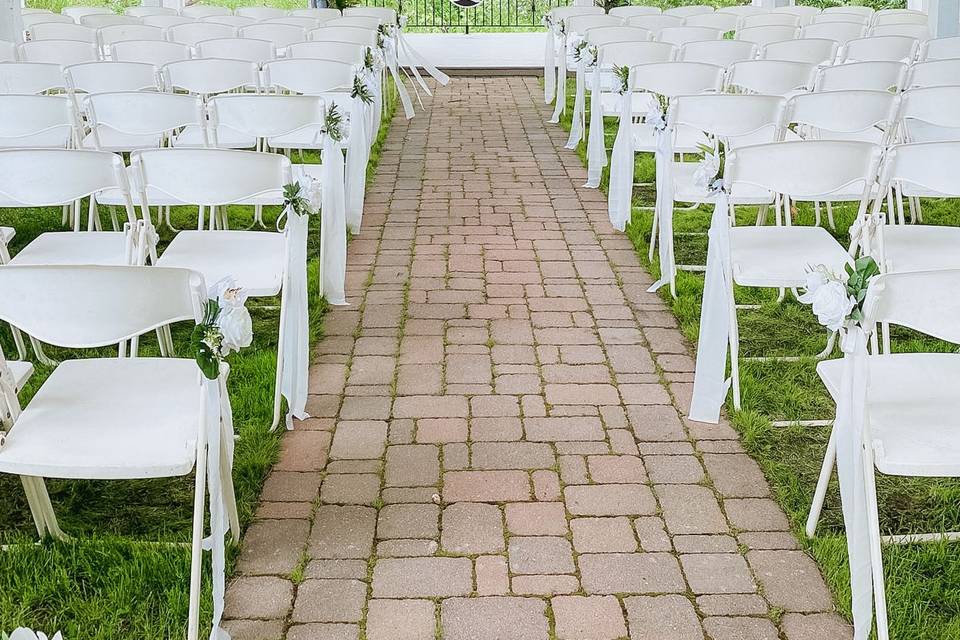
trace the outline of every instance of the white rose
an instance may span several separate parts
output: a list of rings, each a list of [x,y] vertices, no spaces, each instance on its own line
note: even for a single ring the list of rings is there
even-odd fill
[[[800,301],[812,303],[812,309],[821,324],[833,331],[839,330],[855,306],[855,300],[847,294],[845,284],[836,280],[828,280],[800,297]]]
[[[712,183],[714,178],[719,174],[720,168],[720,159],[718,154],[705,154],[703,159],[698,164],[698,166],[694,173],[694,184],[703,188],[709,188]]]
[[[822,270],[814,269],[815,270],[808,271],[806,275],[805,285],[806,293],[800,296],[800,301],[803,302],[808,303],[812,302],[812,297],[809,301],[804,299],[805,297],[809,296],[822,286],[828,282],[829,280]]]
[[[645,118],[645,123],[650,124],[656,131],[662,131],[666,129],[666,121],[663,112],[661,111],[658,103],[654,102],[650,107]]]
[[[221,354],[225,356],[232,352],[249,346],[252,342],[252,320],[248,311],[245,306],[247,295],[243,289],[237,286],[235,280],[231,277],[226,277],[210,288],[209,296],[218,300],[220,311],[217,323],[222,336],[221,345]]]
[[[14,630],[9,636],[9,640],[48,640],[48,637],[43,632],[36,632],[27,628],[21,627]],[[52,640],[62,640],[61,632],[57,632],[54,636]]]

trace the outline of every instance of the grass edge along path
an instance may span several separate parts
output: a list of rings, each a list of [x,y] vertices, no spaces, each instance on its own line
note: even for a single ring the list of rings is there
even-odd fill
[[[850,620],[849,572],[838,486],[834,475],[815,539],[805,537],[804,528],[830,428],[772,427],[771,420],[833,417],[833,404],[815,372],[815,362],[810,358],[794,363],[741,363],[742,411],[735,410],[729,397],[724,410],[748,454],[759,463],[770,485],[775,500],[785,512],[801,547],[815,559],[833,594],[839,613]],[[960,544],[938,543],[884,546],[883,551],[890,637],[914,640],[955,640],[960,638]],[[745,355],[813,354],[821,350],[826,336],[807,306],[789,298],[782,305],[774,302],[775,291],[737,289],[737,303],[760,303],[760,311],[739,313],[742,348]],[[960,530],[960,482],[949,480],[894,478],[877,474],[882,534]],[[672,299],[666,287],[660,290],[695,356],[704,274],[679,270],[677,277],[678,299]],[[706,264],[706,239],[712,208],[702,207],[694,211],[676,210],[674,223],[677,264]],[[645,186],[635,188],[632,217],[626,231],[644,267],[656,278],[659,274],[658,261],[650,262],[648,252],[652,215],[655,190]],[[960,204],[934,200],[923,202],[925,223],[960,226]],[[954,351],[953,347],[904,330],[894,332],[893,348],[904,351]],[[836,230],[830,230],[845,247],[848,243],[847,230],[854,219],[852,207],[835,207]],[[637,154],[635,182],[652,184],[654,177],[653,154]],[[575,88],[573,79],[568,79],[567,110],[559,125],[566,131],[570,130]],[[604,125],[607,150],[611,150],[617,127],[616,118],[606,118]],[[738,212],[738,224],[754,224],[755,209]],[[795,224],[813,224],[813,214],[802,207]],[[586,139],[574,151],[586,164]],[[604,168],[600,189],[606,194],[610,169]]]

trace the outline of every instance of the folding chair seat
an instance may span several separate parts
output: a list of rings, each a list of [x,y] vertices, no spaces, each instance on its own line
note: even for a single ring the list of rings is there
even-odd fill
[[[292,16],[308,17],[323,21],[325,21],[342,16],[341,11],[335,8],[326,7],[328,8],[321,8],[299,9],[293,10],[289,13]]]
[[[905,88],[927,87],[956,86],[960,80],[960,59],[944,59],[942,60],[931,60],[914,64],[909,70],[908,77]]]
[[[51,40],[63,40],[93,43],[97,43],[97,30],[91,27],[73,23],[66,23],[51,22],[47,23],[41,23],[30,27],[29,31],[32,40],[36,41]]]
[[[726,90],[765,95],[774,95],[788,97],[797,93],[812,90],[818,69],[812,64],[774,60],[755,60],[734,63],[729,67],[726,82]]]
[[[66,96],[28,95],[14,95],[0,95],[0,148],[66,148],[75,144],[77,124],[72,101]]]
[[[28,32],[33,25],[45,23],[52,23],[75,24],[75,21],[70,17],[66,15],[47,12],[31,14],[24,13],[22,16],[22,21],[25,28]]]
[[[751,42],[761,47],[770,43],[786,40],[796,39],[799,34],[799,28],[795,26],[781,25],[768,25],[737,29],[734,39]]]
[[[349,90],[352,86],[354,74],[354,65],[325,60],[305,59],[274,60],[263,65],[264,75],[264,85],[274,90],[313,95],[339,90]]]
[[[871,25],[898,24],[904,23],[913,24],[928,24],[929,18],[927,12],[907,9],[883,9],[875,13],[872,17]]]
[[[113,92],[86,96],[81,105],[87,115],[90,131],[81,142],[82,148],[128,153],[136,150],[167,146],[175,140],[179,131],[186,127],[198,128],[204,126],[203,103],[198,97],[179,94],[143,92]]]
[[[194,46],[200,41],[221,38],[237,37],[237,29],[231,26],[208,23],[194,22],[177,25],[167,28],[166,32],[168,41]]]
[[[325,27],[321,27],[307,32],[307,41],[327,41],[350,42],[373,47],[377,44],[377,30],[353,27],[343,27],[337,28]]]
[[[869,27],[871,20],[870,16],[848,13],[832,12],[823,12],[814,18],[812,24],[838,24],[861,25],[865,27]]]
[[[960,97],[960,86],[937,86],[911,89],[903,93],[900,116],[901,122],[901,138],[908,142],[960,141],[960,114],[955,107]]]
[[[79,24],[81,19],[86,16],[93,15],[113,15],[114,12],[108,7],[82,6],[66,6],[61,9],[61,14],[70,18]]]
[[[163,41],[163,30],[158,27],[138,24],[130,25],[117,25],[100,28],[98,32],[98,41],[103,57],[111,57],[113,43],[135,40],[140,41]]]
[[[165,41],[154,41],[132,40],[111,43],[111,57],[114,61],[133,62],[151,64],[159,69],[165,65],[174,62],[189,60],[191,55],[190,47],[184,44]]]
[[[874,37],[895,36],[899,36],[912,38],[920,41],[924,41],[930,39],[931,35],[929,27],[926,23],[917,24],[905,23],[896,23],[892,24],[884,24],[871,27],[867,34]]]
[[[18,94],[22,95],[39,94],[49,91],[55,91],[66,90],[66,84],[61,67],[57,64],[29,62],[8,62],[0,64],[0,94]]]
[[[368,47],[355,43],[328,41],[324,42],[303,42],[293,44],[287,47],[286,54],[288,58],[308,58],[323,59],[356,65],[362,64]]]
[[[282,56],[288,46],[293,43],[306,41],[306,31],[301,27],[292,25],[272,24],[265,24],[261,23],[241,28],[238,35],[243,38],[251,38],[270,41],[276,47],[278,54]]]
[[[698,27],[685,26],[681,27],[672,27],[661,29],[656,39],[661,42],[669,43],[679,48],[690,42],[694,42],[712,40],[719,40],[723,37],[723,32],[717,29],[705,27]]]
[[[206,488],[209,480],[215,593],[223,590],[224,537],[231,529],[236,541],[240,531],[232,480],[233,427],[224,374],[216,381],[203,378],[193,358],[156,358],[122,357],[67,360],[58,365],[22,411],[14,391],[4,384],[3,395],[13,419],[0,455],[0,473],[20,475],[39,534],[63,538],[43,479],[126,480],[184,476],[195,470],[191,571],[187,629],[188,639],[198,637]],[[0,318],[57,346],[83,349],[130,343],[133,356],[138,335],[180,321],[201,321],[208,294],[201,276],[188,270],[145,267],[60,266],[0,267],[0,282],[5,293],[0,303]]]
[[[132,16],[111,14],[94,14],[85,16],[80,19],[80,24],[94,29],[98,29],[106,27],[122,25],[129,26],[141,24],[140,19]]]

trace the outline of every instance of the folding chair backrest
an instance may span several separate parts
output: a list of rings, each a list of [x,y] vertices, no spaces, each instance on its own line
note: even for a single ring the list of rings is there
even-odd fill
[[[851,40],[866,36],[866,28],[863,24],[851,22],[825,22],[823,23],[816,23],[802,27],[800,37],[803,38],[821,38],[835,40],[841,45]]]
[[[104,15],[95,14],[82,17],[79,24],[97,29],[109,26],[122,25],[134,25],[141,24],[140,18],[124,15]]]
[[[187,269],[147,266],[7,266],[0,271],[0,285],[5,293],[0,299],[0,318],[46,343],[67,348],[92,348],[113,345],[169,324],[186,320],[199,321],[202,317],[202,306],[207,296],[201,274]]]
[[[824,8],[822,13],[827,14],[851,14],[859,16],[865,16],[869,18],[873,16],[876,11],[871,7],[863,5],[840,5]]]
[[[96,29],[91,27],[73,23],[69,23],[49,22],[35,25],[29,29],[32,40],[36,41],[57,40],[68,40],[92,43],[97,43],[97,37]]]
[[[326,41],[328,42],[305,42],[293,44],[287,47],[286,54],[287,58],[311,58],[331,60],[351,64],[361,64],[364,59],[367,46],[355,43]]]
[[[741,19],[746,17],[760,15],[768,15],[771,11],[767,8],[748,4],[746,5],[736,5],[725,7],[721,7],[717,9],[717,13],[724,13],[736,16]]]
[[[733,63],[728,69],[727,87],[755,93],[769,95],[784,95],[799,90],[807,90],[813,87],[816,71],[816,65],[804,63],[773,60],[756,60]]]
[[[662,14],[664,15],[645,15],[633,17],[627,20],[627,25],[648,30],[656,34],[662,29],[668,27],[676,27],[683,26],[684,22],[683,18],[675,15]]]
[[[960,109],[956,109],[960,101],[960,86],[943,86],[910,89],[902,94],[900,117],[905,139],[910,142],[951,141],[960,141]]]
[[[133,136],[143,136],[170,133],[187,126],[204,126],[205,122],[203,103],[199,97],[181,94],[152,92],[114,92],[96,94],[85,97],[82,104],[87,114],[96,140],[100,129],[106,129]]]
[[[165,41],[151,41],[132,40],[116,42],[111,45],[111,57],[116,61],[137,62],[151,64],[159,68],[171,62],[189,60],[191,55],[190,47],[184,44]]]
[[[123,159],[119,155],[100,151],[52,149],[17,149],[0,151],[0,193],[5,201],[10,201],[24,207],[42,207],[69,204],[105,189],[119,189],[126,194],[130,194],[128,181]]]
[[[83,62],[92,62],[99,59],[99,49],[96,43],[67,40],[45,40],[21,43],[18,47],[18,58],[24,62],[36,62],[57,64],[62,67]]]
[[[333,8],[312,8],[310,9],[298,9],[290,12],[291,16],[307,17],[325,21],[342,16],[340,10]]]
[[[66,96],[20,95],[1,95],[0,100],[0,148],[65,148],[72,143],[76,125],[72,101]],[[48,170],[44,169],[40,175],[44,176]]]
[[[696,96],[680,96],[671,101],[668,118],[671,125],[686,125],[722,139],[728,145],[735,146],[739,139],[755,140],[759,138],[771,141],[775,140],[785,104],[784,98],[776,96],[742,95],[718,94],[714,95],[705,94]]]
[[[79,24],[82,17],[89,15],[111,15],[114,13],[110,8],[102,6],[97,7],[93,6],[66,6],[61,9],[61,14],[69,17]]]
[[[672,44],[678,47],[690,42],[713,40],[720,40],[723,36],[723,31],[716,29],[705,27],[682,26],[684,27],[672,27],[661,29],[656,38],[658,41]]]
[[[215,96],[208,104],[211,130],[215,132],[221,127],[249,136],[265,139],[314,129],[318,134],[317,144],[320,140],[320,132],[324,123],[325,108],[323,99],[319,97],[300,95],[236,95]]]
[[[954,58],[952,59],[932,60],[915,64],[910,68],[908,80],[906,86],[910,88],[919,87],[947,86],[960,84],[960,59]]]
[[[925,13],[920,11],[906,10],[901,9],[899,10],[882,10],[878,12],[873,16],[872,23],[875,26],[893,24],[914,24],[927,25],[930,17]]]
[[[664,10],[664,14],[684,18],[696,15],[711,13],[715,11],[714,7],[706,5],[686,5],[671,8]]]
[[[304,32],[320,27],[324,21],[315,18],[296,16],[283,16],[285,17],[273,18],[261,21],[261,24],[279,24],[292,26],[296,26],[304,30]]]
[[[321,27],[307,32],[307,41],[327,41],[350,42],[361,44],[368,46],[375,46],[377,41],[377,31],[353,27],[343,27],[339,28],[325,27]]]
[[[875,26],[869,29],[869,35],[874,36],[885,36],[894,35],[910,37],[923,41],[931,38],[931,34],[928,25],[924,24],[896,23]]]
[[[793,39],[799,36],[799,30],[796,26],[769,25],[738,29],[735,35],[735,39],[752,42],[759,46],[763,46],[770,43]]]
[[[819,65],[832,65],[837,56],[839,45],[835,40],[809,38],[807,39],[795,39],[769,43],[760,50],[760,58],[766,60],[777,60]]]
[[[852,40],[845,45],[841,54],[841,62],[861,61],[890,61],[911,63],[916,57],[919,44],[917,40],[908,36],[890,35],[888,36],[874,36]]]
[[[557,7],[549,11],[549,14],[554,21],[565,20],[571,17],[583,15],[601,15],[606,12],[602,7],[592,6],[569,6]]]
[[[830,91],[856,89],[865,90],[895,91],[904,86],[908,66],[899,62],[858,62],[820,69],[816,84],[816,91]]]
[[[792,6],[778,7],[770,12],[774,14],[781,14],[792,15],[798,17],[800,26],[804,26],[813,22],[816,16],[821,13],[821,8],[807,5],[796,5]]]
[[[14,42],[0,41],[0,63],[7,62],[12,62],[16,61],[16,46]]]
[[[217,58],[247,61],[260,65],[268,61],[276,59],[276,47],[272,41],[240,37],[242,38],[224,38],[201,41],[196,44],[197,58]]]
[[[157,68],[149,63],[119,62],[101,62],[85,63],[66,67],[64,71],[67,81],[68,88],[73,91],[88,93],[95,93],[125,91],[160,90]]]
[[[165,29],[183,24],[189,24],[197,22],[194,18],[176,15],[156,15],[152,16],[147,16],[142,19],[143,24],[150,26],[154,26]]]
[[[396,24],[397,20],[397,11],[389,7],[357,6],[354,7],[347,7],[343,12],[343,16],[356,17],[354,16],[367,17],[375,17],[380,19],[385,22],[392,24]]]
[[[193,46],[199,41],[220,38],[237,37],[237,32],[236,28],[224,25],[197,22],[173,26],[166,30],[167,39],[173,42],[177,42]]]
[[[620,42],[644,42],[652,39],[652,32],[637,27],[623,26],[617,26],[604,26],[591,28],[584,34],[588,42],[596,46],[602,46],[613,43]]]
[[[44,23],[53,23],[76,24],[74,20],[70,17],[65,15],[46,12],[37,14],[26,14],[22,16],[22,21],[25,29],[30,30],[33,25]]]
[[[943,270],[887,273],[878,275],[871,279],[864,304],[865,322],[869,324],[884,323],[899,325],[954,344],[960,344],[960,324],[956,321],[960,313],[960,270],[942,269]]]
[[[677,58],[682,61],[701,62],[726,67],[735,62],[755,59],[757,51],[756,45],[750,42],[730,40],[712,40],[684,44],[681,48]]]
[[[193,5],[182,8],[180,14],[185,17],[196,19],[214,15],[232,15],[233,11],[226,7],[206,5]]]
[[[260,79],[258,65],[249,61],[214,58],[201,58],[167,64],[161,70],[164,86],[168,89],[181,89],[197,95],[209,95],[252,87],[259,91]]]
[[[62,69],[59,65],[48,63],[21,62],[0,63],[0,95],[19,94],[27,95],[43,93],[49,91],[66,90],[66,84]]]
[[[715,65],[691,62],[661,62],[632,67],[630,71],[633,90],[646,91],[669,97],[684,95],[692,95],[707,92],[717,92],[721,90],[724,76],[724,68]]]
[[[600,63],[607,66],[633,67],[639,65],[657,62],[667,62],[675,59],[676,53],[676,48],[668,43],[654,42],[629,42],[627,43],[614,43],[601,47],[599,51]]]
[[[724,181],[728,187],[735,184],[747,184],[801,199],[836,193],[855,188],[864,190],[864,197],[861,203],[861,211],[865,210],[870,194],[870,187],[875,183],[883,148],[867,142],[822,140],[810,140],[770,143],[740,147],[727,152],[724,170]],[[793,170],[797,167],[803,167],[802,171]]]
[[[300,27],[291,25],[271,24],[254,24],[240,29],[239,34],[241,38],[250,38],[270,41],[278,48],[284,48],[296,42],[304,42],[306,39],[306,31]]]
[[[643,15],[658,15],[663,12],[660,7],[652,6],[635,5],[633,6],[624,6],[611,8],[608,13],[614,16],[626,19]]]
[[[222,205],[248,201],[252,198],[278,190],[292,181],[290,160],[279,154],[217,149],[174,149],[142,150],[131,155],[131,165],[139,177],[142,186],[159,192],[185,203],[209,206]]]
[[[877,128],[884,132],[884,143],[894,131],[900,100],[897,95],[884,91],[873,91],[851,90],[801,94],[790,99],[787,104],[784,125],[798,124],[814,128],[813,137],[820,139],[834,139],[838,133],[841,139],[844,134],[854,134]]]
[[[140,18],[151,16],[164,15],[177,15],[177,11],[175,9],[166,7],[158,7],[135,6],[133,7],[128,7],[124,10],[124,14]]]
[[[329,60],[307,59],[301,58],[271,61],[263,65],[265,86],[301,94],[316,95],[324,92],[351,87],[354,75],[354,65]]]
[[[272,7],[258,6],[251,6],[249,7],[238,7],[234,12],[237,16],[249,17],[259,21],[265,19],[281,17],[285,16],[287,12],[282,9]]]
[[[371,29],[377,29],[383,22],[383,18],[372,16],[364,16],[351,15],[338,18],[334,18],[324,22],[324,26],[335,27],[355,27]]]
[[[620,26],[624,24],[622,19],[615,16],[603,15],[587,15],[583,16],[576,16],[565,19],[566,32],[568,35],[577,34],[581,35],[585,34],[588,30],[599,27],[612,26]]]
[[[215,24],[232,27],[238,29],[258,23],[255,19],[248,17],[233,15],[215,15],[201,18],[198,21],[205,24]]]
[[[743,29],[762,26],[784,26],[796,28],[800,26],[800,20],[799,16],[780,13],[759,13],[761,14],[746,15],[740,18],[739,27]]]
[[[928,40],[921,45],[920,60],[924,61],[955,58],[960,58],[960,36],[952,36],[954,37],[937,38]]]
[[[865,26],[869,26],[870,20],[869,16],[848,13],[826,13],[826,12],[814,17],[813,24],[840,23],[858,24]]]
[[[117,42],[134,40],[141,41],[162,41],[164,38],[163,30],[158,27],[139,24],[135,25],[117,25],[101,28],[98,32],[98,38],[101,48],[105,49]]]
[[[739,18],[733,14],[727,13],[706,13],[687,17],[684,22],[684,26],[699,27],[703,27],[717,29],[725,33],[734,31],[739,23]]]
[[[948,197],[960,197],[960,184],[956,179],[956,155],[960,150],[960,140],[949,141],[910,143],[892,146],[886,153],[880,177],[880,185],[885,186],[895,183],[900,184],[904,193],[913,195],[919,191],[927,195],[931,192]]]

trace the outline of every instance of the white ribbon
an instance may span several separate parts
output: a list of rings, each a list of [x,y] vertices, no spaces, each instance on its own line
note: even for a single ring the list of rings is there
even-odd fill
[[[405,53],[410,63],[410,67],[418,79],[428,95],[432,95],[429,89],[422,79],[416,67],[423,67],[428,74],[435,80],[442,85],[446,86],[449,82],[449,76],[438,69],[418,52],[407,40],[404,36],[404,32],[402,28],[398,26],[396,30],[400,49]]]
[[[584,136],[585,122],[585,80],[587,63],[586,62],[585,56],[590,55],[586,46],[580,53],[580,57],[577,63],[576,76],[576,86],[575,101],[570,133],[565,148],[573,150],[575,149]]]
[[[660,113],[660,122],[653,125],[656,139],[655,161],[656,165],[656,190],[655,217],[658,226],[654,231],[659,237],[660,278],[646,291],[652,292],[669,283],[672,295],[676,298],[675,285],[676,267],[674,257],[674,242],[672,224],[674,193],[674,185],[672,176],[673,166],[673,130],[660,128],[664,118]]]
[[[414,118],[414,108],[409,94],[400,77],[399,72],[398,52],[396,51],[395,44],[391,38],[384,39],[384,55],[387,69],[392,77],[407,119]]]
[[[601,180],[603,168],[607,165],[607,157],[605,145],[605,137],[603,121],[602,94],[602,78],[601,65],[598,58],[591,80],[591,106],[589,132],[587,146],[588,178],[585,187],[592,188],[598,188]]]
[[[358,233],[361,227],[366,181],[366,170],[368,163],[370,146],[365,123],[367,106],[357,97],[351,106],[350,122],[357,125],[350,127],[347,149],[345,188],[346,192],[346,226],[354,233]],[[339,155],[339,149],[334,147],[333,152]],[[331,175],[329,179],[334,180],[335,176]],[[327,178],[326,171],[323,176]]]
[[[346,248],[346,221],[344,195],[344,157],[338,143],[326,134],[323,142],[321,220],[321,256],[320,293],[332,305],[346,305],[345,292]]]
[[[632,84],[628,82],[628,87],[621,95],[621,109],[619,126],[612,153],[608,192],[608,208],[611,225],[622,232],[631,216],[635,156],[632,126]]]
[[[544,98],[545,104],[550,104],[556,95],[557,75],[556,52],[556,37],[552,26],[548,24],[545,41],[544,84]]]
[[[560,42],[556,89],[556,103],[554,111],[549,123],[559,123],[560,117],[566,111],[566,91],[567,69],[567,38],[565,33],[561,32],[559,38]]]
[[[722,190],[717,194],[709,233],[707,262],[700,320],[693,393],[689,416],[690,421],[717,423],[730,383],[725,375],[730,332],[730,309],[733,284],[730,259],[729,222],[729,207],[727,193]]]
[[[873,615],[873,590],[870,535],[867,514],[868,508],[864,473],[873,473],[873,469],[864,469],[864,430],[866,426],[866,408],[868,383],[867,342],[866,334],[858,325],[848,329],[840,341],[844,356],[841,386],[833,432],[837,447],[837,469],[849,558],[852,599],[851,607],[855,640],[867,640],[871,631]]]

